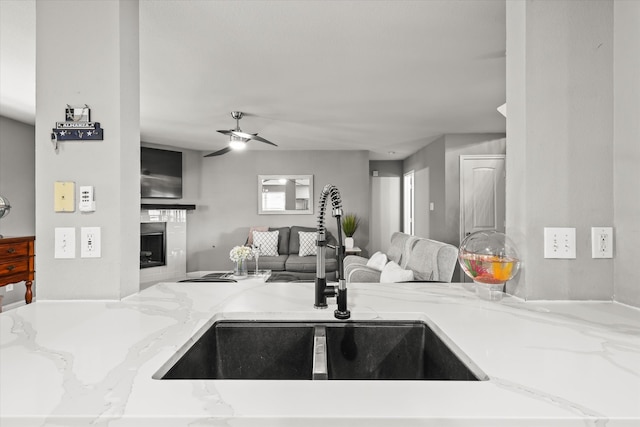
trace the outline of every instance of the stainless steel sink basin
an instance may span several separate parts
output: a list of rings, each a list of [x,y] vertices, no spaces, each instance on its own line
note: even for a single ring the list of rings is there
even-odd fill
[[[221,320],[206,326],[186,344],[153,376],[157,379],[272,379],[295,380],[452,380],[474,381],[487,379],[486,375],[444,335],[437,329],[422,321],[261,321]]]
[[[162,375],[162,379],[288,379],[295,380],[312,379],[314,329],[312,325],[292,323],[268,322],[218,321],[208,328],[192,346],[186,345],[177,354],[185,353]]]
[[[327,348],[328,379],[353,380],[367,379],[384,380],[478,380],[478,378],[466,364],[443,342],[425,322],[353,322],[351,323],[328,324],[326,328]]]

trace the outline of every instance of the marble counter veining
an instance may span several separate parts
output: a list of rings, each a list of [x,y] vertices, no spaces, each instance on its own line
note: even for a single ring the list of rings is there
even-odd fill
[[[162,426],[313,426],[336,425],[363,426],[434,425],[459,426],[640,426],[640,310],[611,302],[525,302],[508,296],[499,302],[483,301],[457,284],[349,284],[349,305],[354,319],[430,319],[489,376],[489,380],[476,382],[432,381],[291,381],[155,380],[151,377],[196,331],[214,316],[222,318],[270,319],[332,319],[333,310],[313,310],[313,283],[232,283],[161,283],[120,301],[42,301],[0,314],[0,424],[4,426]]]

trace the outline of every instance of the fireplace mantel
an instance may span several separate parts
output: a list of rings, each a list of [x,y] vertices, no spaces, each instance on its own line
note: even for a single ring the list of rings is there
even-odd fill
[[[196,204],[141,204],[141,209],[166,209],[187,210],[196,210]]]

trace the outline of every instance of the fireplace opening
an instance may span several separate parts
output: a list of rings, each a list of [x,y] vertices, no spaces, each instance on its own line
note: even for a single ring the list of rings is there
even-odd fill
[[[156,222],[152,223],[140,223],[140,268],[146,268],[166,265],[166,222]]]

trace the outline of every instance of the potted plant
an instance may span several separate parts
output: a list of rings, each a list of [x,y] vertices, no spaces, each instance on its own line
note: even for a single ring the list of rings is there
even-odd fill
[[[353,236],[358,227],[360,220],[356,214],[345,214],[342,218],[342,228],[345,235],[345,249],[352,249],[354,246],[354,241]]]

